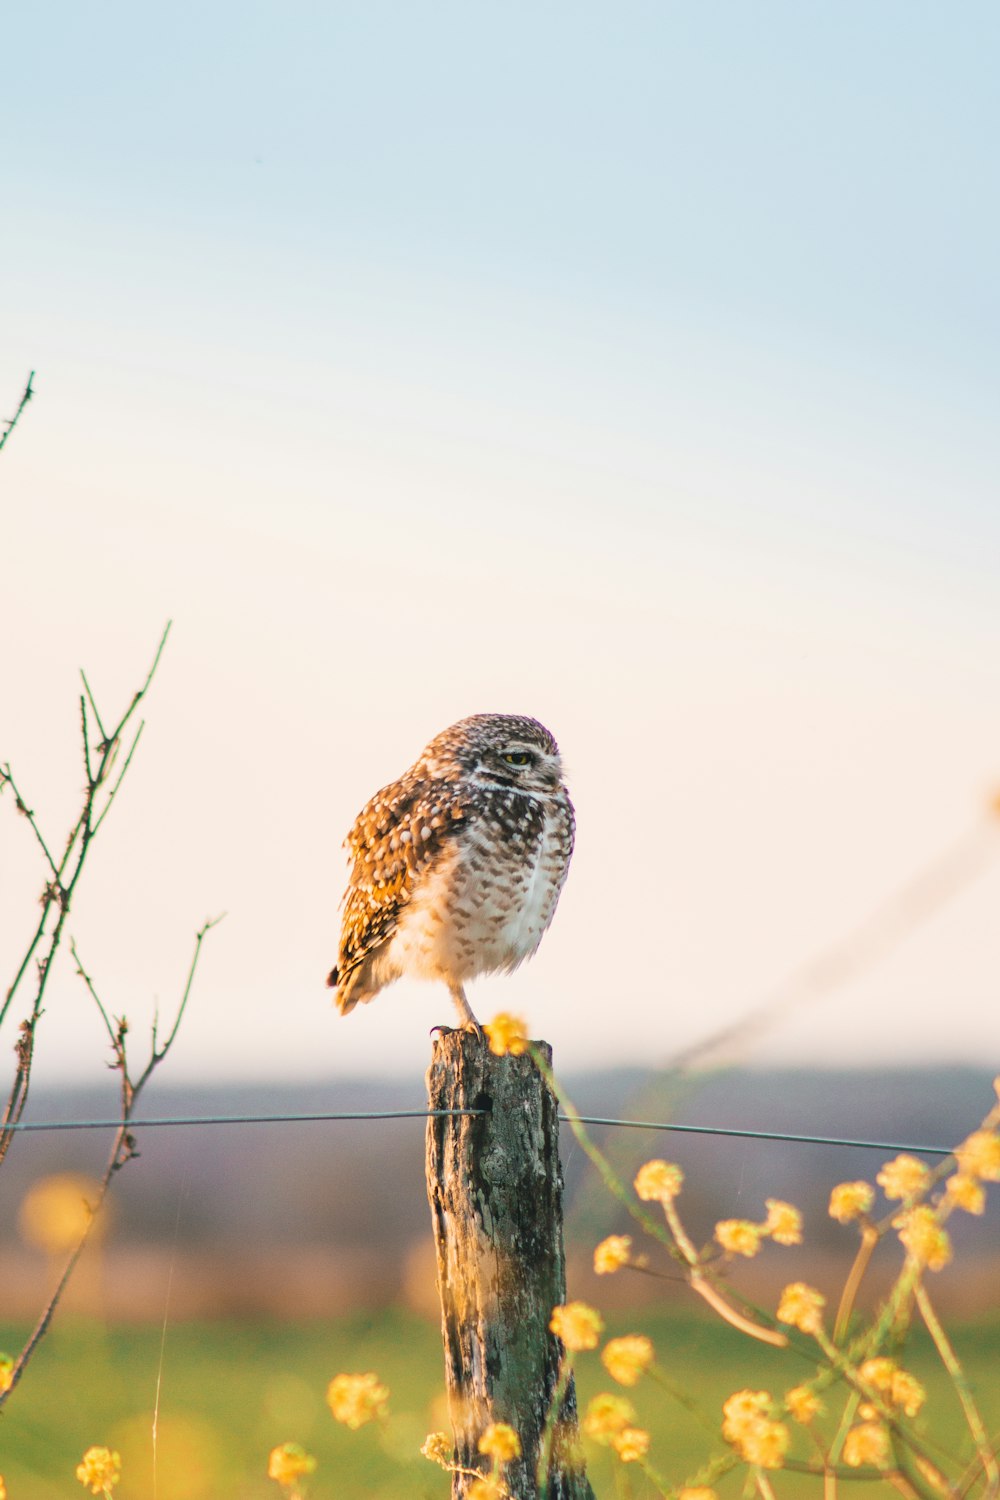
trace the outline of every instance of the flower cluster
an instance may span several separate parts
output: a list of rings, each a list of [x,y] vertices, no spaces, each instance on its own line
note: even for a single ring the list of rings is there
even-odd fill
[[[121,1474],[121,1459],[119,1453],[104,1446],[94,1445],[87,1449],[76,1469],[76,1476],[80,1483],[94,1495],[109,1494],[120,1478]]]
[[[949,1235],[940,1222],[937,1211],[928,1204],[920,1204],[902,1213],[893,1222],[899,1233],[899,1239],[916,1263],[932,1271],[939,1271],[952,1260],[952,1249]]]
[[[453,1456],[453,1446],[451,1441],[444,1432],[437,1431],[428,1434],[420,1450],[422,1456],[446,1469],[450,1467]]]
[[[641,1166],[634,1180],[634,1188],[639,1198],[646,1201],[670,1202],[678,1196],[683,1186],[684,1176],[681,1168],[675,1164],[658,1159],[653,1159]]]
[[[584,1432],[596,1442],[606,1445],[610,1443],[614,1436],[635,1423],[637,1419],[634,1408],[626,1398],[609,1393],[604,1393],[594,1397],[589,1403],[582,1423]]]
[[[788,1284],[783,1290],[776,1315],[779,1322],[791,1325],[808,1334],[817,1334],[822,1327],[822,1310],[825,1304],[825,1297],[815,1289],[802,1282]]]
[[[891,1462],[891,1451],[888,1431],[880,1422],[867,1420],[851,1428],[844,1439],[843,1458],[847,1466],[855,1468],[865,1465],[870,1465],[880,1468],[887,1468]]]
[[[369,1372],[362,1374],[337,1374],[329,1384],[326,1395],[326,1400],[335,1419],[354,1431],[384,1414],[389,1396],[389,1390],[380,1383],[376,1375]]]
[[[723,1436],[737,1451],[746,1462],[767,1469],[781,1468],[790,1442],[789,1428],[773,1416],[773,1402],[770,1392],[745,1389],[732,1394],[723,1405]]]
[[[269,1477],[288,1490],[297,1490],[299,1480],[315,1472],[317,1460],[300,1445],[294,1442],[287,1442],[272,1449],[269,1455],[267,1472]]]
[[[972,1133],[956,1150],[955,1155],[963,1175],[985,1181],[1000,1182],[1000,1133],[987,1129],[981,1129]]]
[[[622,1462],[641,1462],[648,1452],[650,1440],[648,1431],[638,1426],[636,1413],[630,1402],[624,1398],[605,1392],[590,1401],[582,1423],[585,1434],[601,1445],[613,1447]]]
[[[504,1423],[493,1423],[485,1431],[478,1441],[478,1452],[494,1458],[499,1463],[509,1462],[521,1456],[521,1445],[519,1435],[513,1427]]]
[[[488,1038],[490,1050],[496,1056],[512,1055],[517,1057],[527,1051],[529,1044],[525,1019],[502,1011],[496,1015],[491,1022],[485,1024],[484,1029]]]
[[[629,1235],[610,1235],[598,1244],[594,1252],[594,1269],[597,1274],[611,1274],[630,1263],[632,1240]]]
[[[877,1183],[881,1186],[886,1197],[892,1200],[900,1200],[914,1197],[926,1189],[929,1174],[927,1167],[915,1157],[905,1153],[896,1157],[892,1162],[886,1163],[876,1177]]]
[[[521,1457],[522,1447],[518,1432],[508,1424],[496,1421],[486,1428],[477,1444],[478,1452],[493,1459],[492,1471],[484,1475],[477,1470],[464,1468],[454,1462],[452,1443],[442,1431],[428,1434],[420,1450],[423,1456],[451,1473],[469,1477],[472,1482],[467,1492],[468,1500],[510,1500],[509,1491],[500,1472],[501,1466]]]
[[[803,1425],[809,1424],[824,1411],[824,1407],[818,1396],[807,1386],[796,1386],[785,1392],[785,1405],[793,1419]]]
[[[598,1312],[586,1303],[575,1301],[554,1308],[550,1319],[549,1328],[562,1342],[567,1350],[577,1352],[596,1348],[604,1325],[603,1320]]]
[[[802,1219],[800,1213],[792,1204],[769,1197],[766,1201],[767,1215],[763,1222],[735,1219],[721,1221],[715,1226],[714,1237],[723,1249],[729,1253],[751,1258],[756,1255],[763,1241],[769,1237],[785,1247],[802,1243]]]
[[[496,1473],[476,1478],[468,1489],[468,1500],[507,1500],[507,1492],[502,1480]]]
[[[911,1418],[917,1414],[926,1400],[926,1392],[921,1384],[911,1373],[900,1367],[894,1359],[885,1356],[868,1359],[859,1367],[858,1374],[861,1380],[873,1388],[887,1403]]]
[[[947,1180],[947,1194],[951,1204],[969,1213],[981,1215],[985,1208],[985,1191],[983,1182],[1000,1182],[1000,1135],[995,1131],[983,1128],[972,1133],[955,1151],[959,1171]]]
[[[601,1359],[609,1374],[620,1384],[631,1387],[637,1384],[642,1374],[650,1368],[654,1359],[654,1349],[650,1339],[642,1335],[629,1335],[610,1340],[602,1351]]]
[[[718,1222],[715,1227],[714,1236],[721,1247],[729,1253],[751,1258],[757,1254],[761,1243],[761,1226],[747,1220],[730,1219]]]
[[[862,1180],[838,1184],[831,1192],[828,1214],[839,1222],[844,1223],[867,1216],[873,1205],[875,1197],[875,1189],[868,1182]]]

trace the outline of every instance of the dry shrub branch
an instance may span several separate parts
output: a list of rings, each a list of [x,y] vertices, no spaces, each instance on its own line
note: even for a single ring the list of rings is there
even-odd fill
[[[45,881],[40,897],[41,914],[0,1008],[0,1029],[18,1016],[14,1073],[0,1122],[0,1165],[5,1160],[26,1109],[46,991],[92,845],[123,785],[144,728],[144,720],[131,727],[155,676],[171,626],[168,622],[144,681],[116,721],[106,727],[85,674],[81,672],[83,691],[79,700],[81,751],[85,779],[81,807],[57,858],[8,763],[0,765],[0,793],[10,792],[17,814],[24,818],[33,835],[45,867]],[[31,1333],[17,1357],[0,1356],[0,1409],[11,1395],[50,1322],[85,1247],[116,1172],[137,1152],[132,1128],[136,1104],[146,1083],[171,1050],[187,1007],[202,946],[207,933],[221,918],[206,921],[197,934],[187,979],[166,1038],[161,1043],[155,1018],[147,1058],[137,1072],[129,1059],[127,1018],[112,1016],[100,998],[94,982],[83,966],[74,940],[69,943],[76,968],[105,1025],[112,1051],[112,1067],[120,1076],[120,1118],[94,1200],[87,1203],[84,1226]],[[16,1007],[19,995],[27,994],[19,1014]]]
[[[2,423],[3,430],[0,434],[0,450],[2,450],[21,417],[24,410],[34,395],[33,383],[36,372],[32,370],[29,375],[27,383],[19,404],[12,418],[8,419]]]

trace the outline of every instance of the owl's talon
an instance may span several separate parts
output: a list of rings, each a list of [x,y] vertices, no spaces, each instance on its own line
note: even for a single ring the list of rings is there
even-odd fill
[[[443,1023],[431,1027],[429,1035],[433,1037],[435,1033],[440,1033],[442,1037],[453,1034],[455,1029]]]

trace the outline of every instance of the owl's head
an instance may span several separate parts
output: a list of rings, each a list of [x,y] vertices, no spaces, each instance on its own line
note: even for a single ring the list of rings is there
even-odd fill
[[[540,722],[527,716],[500,714],[478,714],[459,721],[436,737],[427,747],[424,757],[431,774],[440,773],[447,761],[463,776],[481,785],[508,787],[536,793],[551,793],[562,784],[562,766],[558,746],[553,736]]]

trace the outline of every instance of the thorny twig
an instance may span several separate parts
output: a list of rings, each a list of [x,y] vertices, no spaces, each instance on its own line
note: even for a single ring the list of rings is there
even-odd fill
[[[32,369],[20,402],[14,416],[3,423],[4,430],[0,435],[0,451],[3,447],[16,426],[25,408],[34,395],[33,382],[35,373]]]
[[[0,792],[9,784],[14,794],[17,810],[26,817],[45,856],[50,876],[41,894],[42,915],[0,1008],[0,1026],[4,1023],[23,978],[34,958],[37,975],[34,994],[27,1016],[20,1022],[14,1078],[0,1124],[0,1164],[11,1145],[13,1129],[23,1114],[28,1095],[36,1029],[42,1013],[45,992],[72,903],[93,840],[121,784],[134,753],[142,727],[141,723],[116,782],[108,787],[124,731],[148,691],[171,629],[168,621],[145,679],[110,733],[105,729],[85,677],[85,694],[80,697],[82,745],[86,781],[82,809],[67,838],[64,853],[56,862],[33,814],[15,784],[9,764],[0,768]],[[101,738],[92,746],[87,711],[88,698]]]

